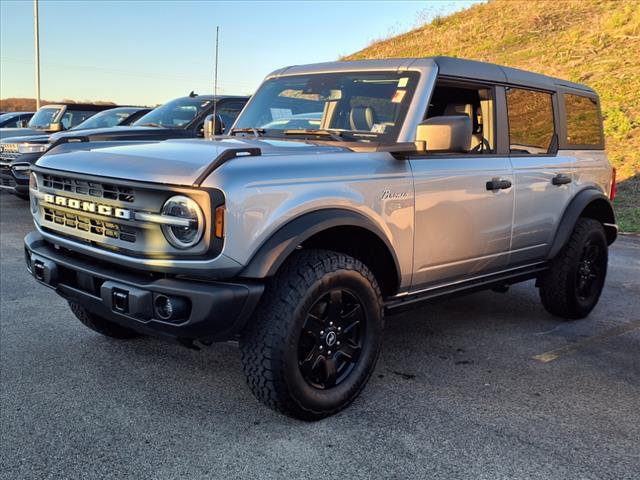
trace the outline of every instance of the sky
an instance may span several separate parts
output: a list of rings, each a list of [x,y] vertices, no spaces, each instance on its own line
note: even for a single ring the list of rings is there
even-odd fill
[[[437,15],[445,15],[465,8],[478,0],[408,1],[309,1],[173,1],[165,0],[129,1],[74,1],[40,0],[41,98],[49,100],[112,101],[121,104],[155,105],[193,91],[203,94],[213,92],[215,29],[220,26],[218,92],[224,94],[251,94],[270,71],[289,65],[331,61],[364,48],[373,41],[404,32],[427,22]],[[0,0],[0,97],[35,97],[35,72],[33,0]]]

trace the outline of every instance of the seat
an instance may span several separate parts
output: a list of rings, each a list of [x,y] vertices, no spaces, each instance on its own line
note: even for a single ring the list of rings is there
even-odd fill
[[[473,130],[469,151],[482,152],[485,148],[489,149],[488,141],[483,137],[482,124],[479,120],[479,115],[473,112],[475,110],[473,105],[469,103],[450,103],[445,108],[444,115],[467,115],[472,120]]]
[[[356,106],[351,108],[349,119],[350,127],[352,130],[361,131],[370,131],[375,123],[375,113],[371,107]]]

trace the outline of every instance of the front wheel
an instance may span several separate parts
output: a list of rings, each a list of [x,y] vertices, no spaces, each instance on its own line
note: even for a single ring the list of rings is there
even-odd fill
[[[567,319],[580,319],[586,317],[596,305],[601,294],[605,281],[608,259],[608,246],[604,229],[601,223],[596,220],[588,218],[580,218],[577,223],[567,244],[553,261],[549,270],[539,280],[539,291],[542,302],[546,310],[552,314]]]
[[[373,275],[365,265],[350,256],[330,251],[311,250],[295,253],[269,282],[253,321],[244,333],[241,340],[241,354],[247,381],[255,396],[265,404],[287,415],[304,420],[317,420],[335,413],[349,405],[361,392],[373,371],[380,349],[383,325],[381,292]]]

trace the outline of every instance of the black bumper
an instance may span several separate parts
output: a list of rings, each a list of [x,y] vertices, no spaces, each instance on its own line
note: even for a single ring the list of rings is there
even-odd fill
[[[0,187],[4,190],[22,195],[28,195],[29,191],[29,170],[18,173],[12,170],[10,165],[4,164],[0,166]]]
[[[57,249],[35,231],[25,236],[25,258],[29,272],[41,283],[53,289],[64,298],[78,303],[90,312],[142,333],[183,341],[201,340],[206,342],[231,340],[236,337],[250,317],[262,294],[264,287],[262,283],[208,281],[162,276],[141,271],[122,270],[109,264],[98,264],[93,260],[63,249]],[[175,319],[164,321],[158,318],[154,305],[159,296],[165,296],[183,303],[183,313]]]

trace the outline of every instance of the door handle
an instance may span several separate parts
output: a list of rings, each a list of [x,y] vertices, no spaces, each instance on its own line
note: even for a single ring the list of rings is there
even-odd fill
[[[511,188],[512,184],[510,180],[502,179],[503,178],[498,178],[486,182],[486,189],[490,191],[502,189],[506,189]]]
[[[558,174],[552,178],[552,184],[558,186],[571,183],[572,181],[571,177],[568,176],[563,174]]]

